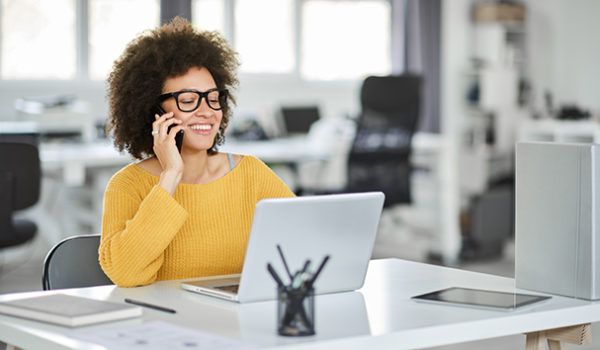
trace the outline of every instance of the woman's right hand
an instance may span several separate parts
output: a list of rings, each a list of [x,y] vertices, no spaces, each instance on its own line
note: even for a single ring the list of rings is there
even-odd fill
[[[174,118],[174,112],[169,112],[160,116],[156,113],[155,120],[152,125],[153,143],[154,141],[153,150],[162,168],[162,171],[160,176],[159,185],[173,195],[181,179],[183,173],[184,165],[182,158],[177,148],[176,144],[175,137],[183,128],[181,120]],[[169,130],[172,125],[173,127]]]

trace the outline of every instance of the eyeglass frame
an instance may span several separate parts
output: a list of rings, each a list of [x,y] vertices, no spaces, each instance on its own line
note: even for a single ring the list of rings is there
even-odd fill
[[[228,90],[226,89],[213,88],[203,92],[191,89],[187,89],[181,90],[174,92],[169,93],[161,94],[158,99],[160,104],[167,99],[172,97],[175,99],[176,105],[179,111],[187,113],[192,112],[198,109],[201,104],[203,99],[205,99],[209,107],[213,110],[218,111],[222,110],[227,102],[228,94]],[[197,104],[193,109],[189,110],[183,110],[179,105],[178,96],[183,93],[191,93],[195,93],[199,96]],[[221,108],[214,108],[211,104],[208,99],[208,94],[213,92],[218,90],[219,94],[219,100],[224,99],[222,104],[220,100],[218,104],[221,104]]]

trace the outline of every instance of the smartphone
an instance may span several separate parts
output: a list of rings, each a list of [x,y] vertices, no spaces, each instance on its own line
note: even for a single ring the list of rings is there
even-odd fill
[[[184,132],[182,129],[175,137],[176,145],[179,152],[181,152],[183,137]],[[156,108],[159,115],[159,116],[168,113],[159,105],[157,105]],[[174,125],[173,125],[169,127],[168,132],[169,132]]]

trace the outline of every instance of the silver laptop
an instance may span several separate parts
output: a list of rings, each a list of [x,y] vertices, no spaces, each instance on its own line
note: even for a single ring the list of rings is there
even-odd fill
[[[265,199],[258,202],[256,206],[251,231],[241,275],[212,276],[185,281],[180,285],[186,290],[242,303],[247,302],[276,299],[276,284],[267,271],[267,263],[271,263],[286,285],[290,282],[276,245],[280,245],[290,271],[294,272],[301,269],[308,258],[311,262],[311,271],[315,270],[326,255],[331,256],[314,285],[316,294],[352,291],[362,287],[373,247],[384,200],[384,194],[380,192],[312,196],[289,198]]]

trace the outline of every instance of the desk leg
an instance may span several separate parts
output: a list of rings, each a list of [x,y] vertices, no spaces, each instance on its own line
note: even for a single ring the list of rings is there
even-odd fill
[[[544,350],[546,341],[550,350],[562,350],[561,342],[565,342],[579,345],[591,343],[592,339],[591,328],[591,323],[580,325],[560,328],[531,333],[526,333],[526,350]]]
[[[549,350],[562,350],[561,342],[559,341],[548,339],[548,346]]]
[[[526,334],[526,350],[545,350],[545,339],[543,336],[543,332],[538,332],[534,333],[530,333]]]

